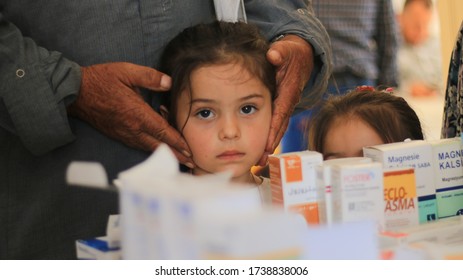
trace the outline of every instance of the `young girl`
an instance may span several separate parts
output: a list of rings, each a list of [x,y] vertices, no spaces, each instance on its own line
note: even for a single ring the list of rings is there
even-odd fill
[[[215,22],[211,24],[204,24],[185,29],[168,44],[161,60],[162,71],[172,77],[172,87],[166,107],[161,108],[170,123],[182,133],[192,152],[192,157],[196,166],[191,170],[193,174],[198,175],[228,171],[233,172],[232,181],[265,187],[269,186],[269,180],[253,175],[250,170],[258,161],[264,152],[271,121],[272,107],[276,85],[274,67],[265,59],[269,45],[256,28],[244,23],[235,23]]]
[[[321,152],[326,159],[363,156],[362,147],[366,146],[405,141],[405,139],[417,140],[424,138],[419,118],[415,112],[403,98],[393,95],[390,90],[380,91],[368,86],[363,86],[343,96],[334,96],[328,99],[310,122],[309,137],[309,149]]]

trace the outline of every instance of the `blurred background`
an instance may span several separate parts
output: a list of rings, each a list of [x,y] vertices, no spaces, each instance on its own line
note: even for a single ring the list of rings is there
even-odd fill
[[[429,31],[430,40],[436,40],[438,47],[438,52],[429,54],[432,56],[440,56],[441,80],[442,86],[435,96],[430,96],[426,97],[420,96],[414,96],[408,91],[401,88],[400,94],[404,96],[410,104],[416,111],[422,122],[423,128],[427,139],[439,139],[442,122],[443,106],[449,64],[452,51],[456,38],[458,30],[463,19],[463,1],[459,0],[433,0],[433,14],[430,22]],[[392,0],[395,11],[399,18],[403,8],[404,0]],[[400,19],[398,19],[399,24],[400,26]]]

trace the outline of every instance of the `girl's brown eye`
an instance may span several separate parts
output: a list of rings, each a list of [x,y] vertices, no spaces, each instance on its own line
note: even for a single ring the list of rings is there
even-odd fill
[[[249,105],[245,105],[247,106],[243,106],[241,109],[241,112],[244,114],[249,114],[253,113],[256,109],[255,106]]]
[[[208,119],[212,117],[213,117],[213,112],[210,110],[204,109],[195,114],[201,119]]]

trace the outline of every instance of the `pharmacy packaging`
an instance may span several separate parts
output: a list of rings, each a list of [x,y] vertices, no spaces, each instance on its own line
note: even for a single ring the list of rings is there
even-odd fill
[[[77,259],[82,260],[118,260],[122,259],[122,253],[121,248],[117,247],[113,248],[109,247],[109,243],[107,237],[103,236],[104,237],[99,237],[88,239],[82,239],[76,240],[76,249]]]
[[[443,244],[427,241],[421,241],[423,242],[418,242],[399,247],[396,251],[396,259],[402,260],[403,255],[407,256],[409,260],[463,260],[463,243],[453,244]]]
[[[122,253],[120,241],[120,215],[109,215],[106,231],[106,236],[99,237],[86,239],[82,239],[76,240],[76,249],[77,259],[86,260],[111,260],[122,259]]]
[[[201,227],[202,231],[201,234],[204,254],[201,259],[218,259],[222,260],[233,259],[297,259],[301,258],[303,251],[303,241],[305,237],[307,229],[306,221],[301,215],[279,208],[263,208],[259,210],[249,212],[244,215],[226,215],[210,217]]]
[[[320,224],[327,224],[329,225],[333,223],[332,196],[332,189],[331,166],[341,163],[349,162],[368,163],[373,161],[369,158],[363,157],[349,157],[347,158],[338,158],[334,159],[326,160],[321,164],[316,166],[317,188],[318,193],[319,211],[319,216]]]
[[[419,216],[415,177],[415,169],[411,167],[404,167],[400,168],[390,169],[384,171],[383,179],[384,181],[384,195],[385,205],[384,210],[385,226],[384,230],[389,230],[398,229],[411,226],[419,225]]]
[[[434,171],[436,193],[437,205],[437,212],[440,219],[463,214],[463,146],[460,138],[450,138],[448,139],[434,140],[430,142],[433,149]]]
[[[166,214],[166,219],[170,221],[169,234],[175,241],[174,259],[205,259],[210,252],[212,238],[216,238],[220,239],[219,236],[211,236],[211,230],[222,225],[225,230],[230,227],[230,221],[244,222],[238,226],[245,226],[244,217],[248,217],[253,213],[261,211],[262,205],[258,188],[251,186],[216,182],[203,176],[196,177],[191,176],[185,180],[179,180],[169,199],[169,210]],[[229,236],[222,239],[226,242],[219,246],[230,246],[226,241],[232,237]],[[225,250],[224,255],[228,252],[230,250]]]
[[[210,219],[228,219],[227,217],[243,217],[262,208],[262,203],[259,189],[254,186],[234,184],[229,182],[230,174],[216,174],[197,176],[178,172],[178,164],[172,152],[167,148],[159,147],[153,155],[141,164],[119,174],[120,189],[122,250],[124,259],[202,259],[205,254],[205,244],[204,230],[210,223]]]
[[[437,214],[436,193],[434,183],[434,178],[432,150],[431,144],[423,140],[408,141],[365,147],[363,149],[364,156],[372,158],[374,161],[381,162],[386,170],[391,168],[402,167],[411,167],[415,168],[416,186],[418,197],[419,219],[422,224],[437,219]]]
[[[395,247],[418,242],[430,242],[448,245],[463,243],[463,219],[458,216],[437,220],[415,226],[410,226],[395,230],[385,231],[379,233],[379,240],[381,248],[395,248]]]
[[[272,204],[282,206],[287,210],[297,212],[303,215],[308,224],[319,224],[319,210],[315,167],[323,162],[322,154],[314,151],[302,151],[300,152],[286,153],[269,156],[270,178],[271,182],[272,200]]]
[[[379,228],[384,227],[383,209],[384,211],[383,186],[383,171],[382,166],[379,162],[365,163],[353,163],[349,163],[333,165],[331,170],[332,174],[332,189],[333,211],[333,222],[345,222],[364,221],[368,220],[376,222]]]

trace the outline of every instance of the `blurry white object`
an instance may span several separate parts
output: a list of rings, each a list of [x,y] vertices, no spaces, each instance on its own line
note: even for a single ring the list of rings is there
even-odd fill
[[[376,221],[363,221],[359,222],[337,223],[330,226],[325,226],[309,227],[304,236],[304,259],[319,260],[372,260],[379,259],[380,255],[377,237],[377,225]]]
[[[215,9],[217,18],[219,21],[236,22],[240,21],[247,22],[247,20],[243,0],[214,0]]]
[[[71,163],[68,167],[66,175],[66,180],[69,185],[84,186],[89,187],[104,188],[108,187],[108,181],[105,169],[100,163],[94,162],[78,162],[76,161]]]

